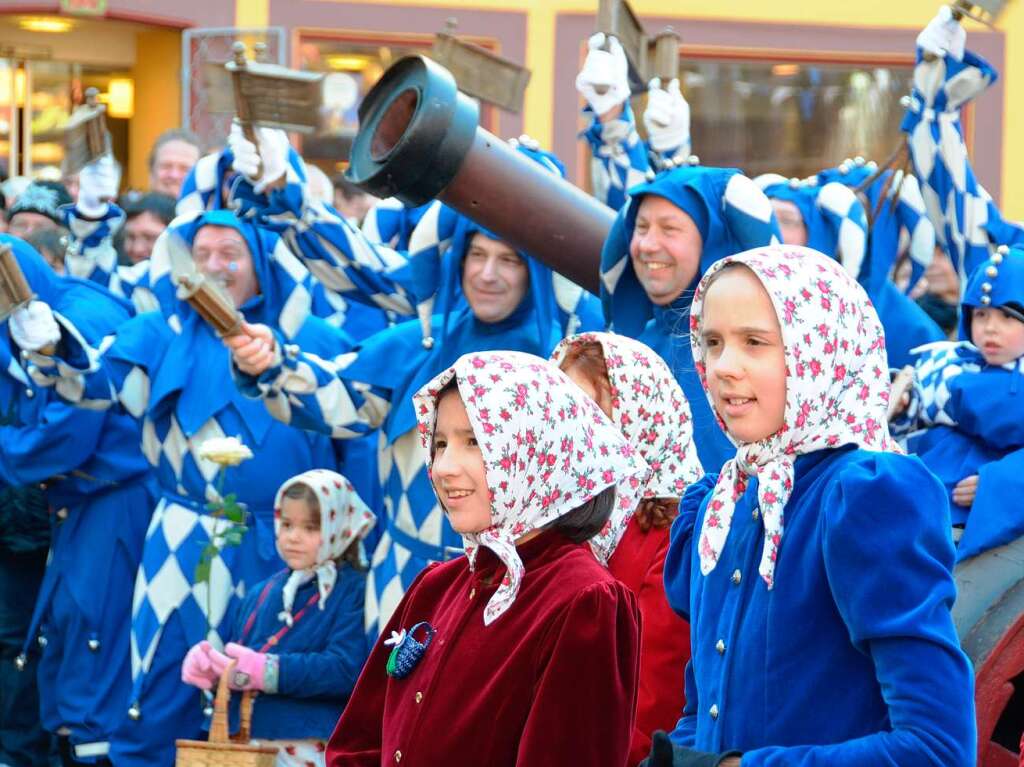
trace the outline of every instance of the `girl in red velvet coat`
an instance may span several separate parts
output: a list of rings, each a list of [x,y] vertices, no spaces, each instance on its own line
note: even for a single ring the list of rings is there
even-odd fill
[[[686,397],[663,360],[647,346],[628,337],[605,333],[586,333],[564,339],[551,356],[553,361],[595,401],[652,468],[636,513],[626,518],[612,517],[612,529],[620,535],[608,563],[610,573],[636,593],[642,618],[640,676],[636,720],[628,763],[636,766],[650,751],[653,731],[673,728],[684,706],[684,670],[690,656],[689,625],[670,608],[665,595],[663,579],[664,562],[669,542],[669,530],[685,488],[703,475],[692,439],[693,428]]]
[[[614,507],[618,516],[632,512],[647,476],[648,466],[592,401],[550,362],[521,352],[490,352],[465,355],[414,397],[434,488],[454,529],[464,535],[466,557],[426,568],[409,589],[372,652],[327,749],[329,767],[373,765],[527,767],[574,765],[622,767],[627,763],[634,718],[639,660],[638,612],[635,595],[597,562],[588,541],[606,531]],[[590,543],[601,552],[602,540]]]

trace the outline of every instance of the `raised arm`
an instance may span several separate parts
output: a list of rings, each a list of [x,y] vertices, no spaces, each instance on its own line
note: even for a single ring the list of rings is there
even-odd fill
[[[283,130],[258,129],[259,151],[234,127],[230,140],[235,170],[241,173],[232,186],[232,204],[236,205],[240,216],[257,218],[261,224],[278,230],[291,249],[304,263],[318,281],[347,300],[353,300],[405,316],[415,316],[413,300],[408,289],[394,273],[406,265],[407,259],[402,253],[372,242],[328,205],[309,196],[306,183],[289,160],[289,146]],[[263,170],[261,180],[255,183],[250,180],[260,166]]]

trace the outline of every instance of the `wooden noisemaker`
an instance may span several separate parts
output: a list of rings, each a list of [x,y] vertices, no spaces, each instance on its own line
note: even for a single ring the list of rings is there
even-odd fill
[[[198,273],[187,275],[179,275],[176,279],[178,287],[177,296],[187,302],[205,322],[211,326],[222,338],[238,334],[241,328],[242,318],[230,298],[226,296],[208,278]]]
[[[0,321],[7,319],[13,312],[29,303],[34,295],[31,290],[10,245],[0,243]]]
[[[111,142],[105,119],[106,107],[98,102],[99,92],[95,87],[86,90],[86,102],[75,110],[66,126],[64,134],[66,173],[73,174],[79,172],[83,167],[111,152]]]
[[[471,43],[456,38],[457,21],[452,17],[446,23],[445,31],[436,34],[430,56],[453,74],[460,90],[474,97],[515,113],[521,112],[523,106],[525,90],[531,75],[530,70]]]

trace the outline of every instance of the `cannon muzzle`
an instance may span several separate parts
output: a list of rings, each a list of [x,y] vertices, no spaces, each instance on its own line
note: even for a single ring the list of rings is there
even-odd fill
[[[396,197],[407,205],[419,205],[436,198],[490,230],[515,247],[530,254],[592,293],[598,291],[600,253],[616,213],[567,181],[551,173],[480,126],[477,104],[460,92],[449,71],[424,56],[408,56],[395,63],[365,97],[359,111],[360,129],[353,143],[348,179],[377,197]]]

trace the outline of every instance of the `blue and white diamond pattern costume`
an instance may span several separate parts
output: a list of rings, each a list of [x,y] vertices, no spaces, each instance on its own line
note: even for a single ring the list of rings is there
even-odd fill
[[[71,346],[68,356],[32,372],[38,381],[54,383],[59,394],[85,408],[118,408],[142,421],[142,452],[155,470],[160,496],[147,536],[141,565],[136,578],[131,637],[133,682],[130,716],[115,737],[111,755],[116,764],[172,765],[175,737],[199,736],[203,709],[194,691],[180,681],[180,663],[189,646],[205,638],[217,641],[231,599],[282,567],[274,546],[273,499],[282,481],[313,467],[338,467],[337,446],[325,437],[302,433],[272,420],[261,403],[242,397],[232,382],[227,351],[209,326],[182,301],[169,317],[157,311],[139,315],[93,349]],[[309,314],[311,287],[308,273],[277,236],[243,223],[226,211],[213,211],[175,225],[186,244],[202,226],[215,225],[237,229],[249,247],[261,292],[240,308],[248,321],[269,324],[288,339],[327,356],[347,349],[347,337]],[[195,582],[195,567],[218,524],[205,505],[231,491],[247,506],[250,530],[239,547],[225,549],[212,563],[209,585]],[[217,465],[198,455],[207,438],[237,436],[254,451],[255,458],[227,471],[221,488]],[[170,280],[159,255],[154,256],[155,292],[169,305]],[[359,411],[364,402],[354,393],[347,406],[354,419],[373,420]]]

